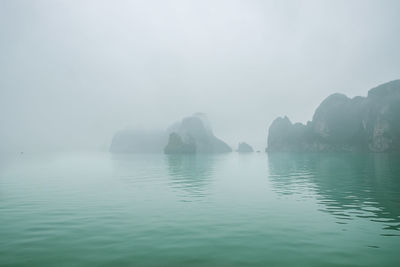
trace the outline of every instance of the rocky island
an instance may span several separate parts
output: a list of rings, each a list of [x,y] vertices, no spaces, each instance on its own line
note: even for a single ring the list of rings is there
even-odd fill
[[[240,142],[242,143],[239,143],[238,147],[237,152],[242,153],[249,153],[254,151],[252,147],[248,144],[244,142]]]
[[[353,98],[350,98],[342,94],[334,94],[327,97],[319,106],[316,110],[311,121],[306,124],[296,123],[292,124],[290,120],[286,116],[275,119],[269,128],[267,152],[283,152],[306,151],[314,152],[333,151],[400,152],[400,80],[396,80],[381,85],[368,91],[367,97],[358,96]]]
[[[171,125],[167,130],[152,130],[130,129],[123,130],[118,132],[113,136],[110,148],[110,152],[115,153],[163,153],[170,154],[193,153],[218,153],[231,152],[232,150],[226,143],[219,139],[214,135],[206,116],[202,113],[198,113],[185,118],[181,121]]]
[[[168,154],[187,153],[222,153],[231,152],[232,150],[226,143],[214,136],[210,125],[205,115],[201,113],[197,113],[192,116],[184,118],[181,122],[175,124],[169,129],[170,133],[168,143],[164,149],[164,153]]]

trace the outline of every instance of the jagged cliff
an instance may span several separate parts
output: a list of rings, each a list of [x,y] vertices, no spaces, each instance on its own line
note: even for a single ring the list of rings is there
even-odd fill
[[[279,118],[275,119],[269,128],[267,152],[282,151],[358,151],[385,152],[400,151],[400,80],[396,80],[381,85],[370,90],[367,97],[359,97],[349,98],[342,94],[335,94],[331,95],[324,100],[316,110],[312,120],[305,125],[300,123],[292,124],[287,117]]]

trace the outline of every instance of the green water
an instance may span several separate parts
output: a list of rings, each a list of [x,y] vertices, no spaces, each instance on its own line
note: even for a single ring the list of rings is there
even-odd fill
[[[190,156],[142,155],[81,154],[25,155],[6,156],[0,157],[0,266],[252,266],[400,266],[400,156],[380,154],[357,155],[349,154],[281,154],[267,155],[263,153]]]

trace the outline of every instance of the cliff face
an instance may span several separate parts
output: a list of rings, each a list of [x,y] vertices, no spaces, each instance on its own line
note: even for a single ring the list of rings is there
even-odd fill
[[[367,97],[355,97],[351,99],[342,94],[334,94],[326,98],[316,110],[312,120],[305,125],[298,123],[292,124],[287,117],[275,119],[269,129],[268,144],[267,151],[357,151],[385,152],[400,151],[400,80],[396,80],[379,86],[370,90]]]
[[[181,123],[176,124],[170,128],[170,134],[169,141],[164,150],[165,154],[184,153],[217,153],[232,152],[231,148],[221,140],[215,137],[204,114],[196,114],[192,116],[184,118]],[[179,138],[182,142],[174,142]],[[189,146],[193,148],[189,150],[185,149]]]

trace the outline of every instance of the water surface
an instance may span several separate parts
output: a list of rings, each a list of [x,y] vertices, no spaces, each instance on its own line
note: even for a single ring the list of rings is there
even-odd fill
[[[153,154],[135,155],[90,154],[86,153],[39,155],[26,153],[22,155],[9,155],[0,157],[0,266],[7,266],[134,266],[263,266],[267,265],[296,266],[400,266],[400,159],[398,155],[380,154],[277,154],[267,155],[263,153],[214,155],[173,156]]]

